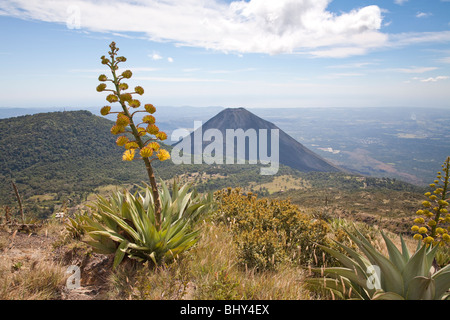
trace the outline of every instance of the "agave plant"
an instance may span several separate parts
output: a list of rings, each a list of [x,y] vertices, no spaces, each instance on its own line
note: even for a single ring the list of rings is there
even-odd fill
[[[353,299],[372,300],[433,300],[448,299],[450,295],[449,291],[450,285],[450,264],[436,272],[433,262],[438,246],[433,247],[430,245],[418,243],[416,251],[411,255],[402,237],[400,237],[401,243],[401,252],[385,234],[381,232],[387,248],[389,257],[385,256],[376,250],[371,244],[357,229],[356,236],[346,231],[350,237],[357,245],[363,254],[341,244],[337,243],[348,255],[326,247],[320,246],[327,252],[340,261],[344,267],[320,268],[311,269],[312,271],[322,273],[323,278],[314,278],[306,280],[310,285],[324,287],[330,290],[341,299],[349,298]]]
[[[71,237],[75,239],[80,240],[83,236],[85,232],[85,230],[83,227],[87,217],[86,213],[83,212],[77,213],[72,217],[67,217],[69,222],[65,222],[65,228]]]
[[[195,224],[210,208],[212,204],[212,195],[203,196],[194,191],[189,193],[190,185],[186,184],[180,187],[174,182],[171,194],[166,184],[161,182],[162,186],[159,191],[162,206],[161,215],[162,224],[157,227],[153,194],[150,186],[145,186],[140,193],[132,194],[126,190],[116,192],[108,199],[99,196],[95,205],[92,217],[86,217],[83,227],[92,240],[88,242],[97,252],[107,254],[115,253],[114,267],[120,264],[125,256],[141,261],[152,261],[156,264],[172,259],[195,244],[198,239],[199,231],[195,229]]]

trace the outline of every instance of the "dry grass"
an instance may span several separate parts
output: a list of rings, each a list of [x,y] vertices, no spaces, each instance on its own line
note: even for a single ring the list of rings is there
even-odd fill
[[[42,259],[34,259],[30,260],[14,259],[4,258],[0,263],[0,300],[47,300],[60,299],[61,291],[65,284],[67,277],[62,267]]]
[[[288,264],[280,266],[276,271],[258,272],[239,267],[231,233],[227,226],[204,223],[202,237],[198,244],[188,253],[170,265],[156,268],[140,267],[129,264],[123,266],[114,272],[110,278],[109,299],[162,299],[231,300],[235,299],[242,300],[287,300],[310,299],[309,292],[301,286],[306,273],[303,269]]]
[[[64,288],[67,277],[62,266],[54,262],[51,257],[50,244],[54,239],[47,231],[47,236],[33,234],[27,234],[8,231],[0,231],[0,300],[39,300],[60,299],[62,290]],[[62,229],[60,224],[59,228],[55,226],[52,230]],[[43,232],[40,229],[38,233]]]

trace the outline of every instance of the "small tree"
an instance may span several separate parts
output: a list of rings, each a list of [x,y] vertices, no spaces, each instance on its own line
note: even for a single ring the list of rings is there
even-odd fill
[[[117,119],[115,124],[111,129],[111,133],[118,136],[116,143],[118,146],[122,146],[126,149],[123,155],[123,161],[133,161],[137,150],[145,164],[151,187],[155,205],[155,215],[156,225],[158,229],[161,227],[161,202],[153,169],[151,163],[157,159],[164,161],[171,158],[168,151],[161,148],[157,141],[163,141],[167,139],[167,134],[160,130],[155,124],[155,117],[151,114],[155,114],[156,108],[151,104],[144,104],[144,110],[138,110],[141,106],[141,102],[133,97],[135,95],[143,95],[144,89],[140,86],[136,86],[132,92],[127,92],[129,85],[123,81],[132,77],[132,71],[126,70],[118,75],[119,63],[126,61],[126,57],[118,56],[119,49],[113,41],[110,45],[109,58],[101,56],[101,63],[108,66],[110,69],[112,77],[110,78],[103,74],[99,76],[98,80],[102,83],[97,86],[97,92],[112,92],[105,98],[110,104],[119,103],[121,107],[122,111],[111,111],[111,105],[104,106],[101,110],[101,114],[105,116],[109,114],[117,114]],[[150,113],[144,116],[141,123],[136,124],[133,118],[136,113],[145,112]],[[105,82],[112,82],[113,89],[108,89]],[[126,133],[131,134],[131,139],[126,135]]]

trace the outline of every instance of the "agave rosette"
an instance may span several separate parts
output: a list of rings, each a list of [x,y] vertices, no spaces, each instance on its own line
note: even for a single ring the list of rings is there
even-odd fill
[[[159,229],[156,225],[153,193],[147,185],[141,192],[134,195],[127,191],[113,193],[109,200],[99,195],[92,218],[86,218],[85,230],[92,239],[88,242],[97,252],[107,254],[115,253],[114,267],[121,263],[125,256],[142,261],[152,261],[156,264],[169,260],[192,247],[198,241],[199,231],[195,229],[195,224],[201,216],[210,210],[211,202],[211,196],[202,196],[195,192],[189,192],[190,184],[179,187],[175,182],[171,193],[167,186],[162,182],[161,190],[159,191],[162,205],[161,216],[163,221]]]
[[[438,247],[419,243],[415,252],[411,255],[402,237],[401,238],[401,252],[395,245],[382,231],[382,235],[388,250],[388,258],[377,251],[372,245],[357,229],[356,236],[346,231],[350,237],[358,246],[362,254],[340,243],[336,243],[345,251],[345,254],[321,245],[323,250],[327,252],[341,262],[344,267],[318,268],[311,269],[312,271],[323,274],[324,278],[314,278],[306,280],[310,285],[327,288],[340,298],[360,299],[367,300],[371,299],[378,300],[437,300],[449,298],[450,278],[450,264],[437,271],[434,270],[433,263]],[[375,268],[379,272],[374,272]]]

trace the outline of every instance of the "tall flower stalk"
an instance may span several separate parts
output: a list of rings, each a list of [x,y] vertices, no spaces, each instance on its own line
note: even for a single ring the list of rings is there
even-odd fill
[[[109,114],[117,114],[117,119],[115,124],[111,129],[111,133],[118,136],[116,143],[118,146],[122,146],[126,149],[123,155],[123,161],[132,161],[135,157],[137,149],[145,164],[154,200],[156,225],[158,229],[161,227],[161,202],[153,169],[151,163],[157,159],[164,161],[171,158],[167,150],[162,149],[157,141],[163,141],[167,139],[167,134],[160,130],[155,124],[155,117],[151,114],[155,114],[156,108],[151,104],[144,104],[144,110],[139,110],[141,102],[133,97],[136,95],[143,95],[144,89],[140,86],[136,86],[132,92],[127,92],[129,85],[123,81],[132,77],[132,71],[126,70],[119,74],[119,63],[126,61],[126,57],[118,56],[119,49],[113,41],[110,45],[109,58],[102,56],[101,63],[108,66],[110,69],[112,77],[109,78],[103,74],[99,76],[98,80],[102,83],[97,86],[97,92],[112,92],[105,98],[111,104],[116,103],[120,104],[122,110],[117,112],[111,110],[111,105],[104,106],[101,110],[101,114],[105,116]],[[136,114],[141,112],[145,112],[149,114],[144,116],[141,123],[136,124],[133,118]],[[113,89],[108,89],[105,82],[112,82]],[[128,139],[127,133],[131,134],[132,138]]]
[[[447,158],[442,166],[442,170],[437,173],[436,179],[430,186],[434,191],[425,193],[428,200],[422,202],[423,209],[418,210],[417,213],[418,217],[414,220],[414,224],[411,230],[415,233],[414,238],[418,240],[422,240],[427,243],[435,245],[439,243],[441,245],[450,243],[450,238],[449,234],[450,230],[450,215],[448,211],[450,196],[450,157]]]

